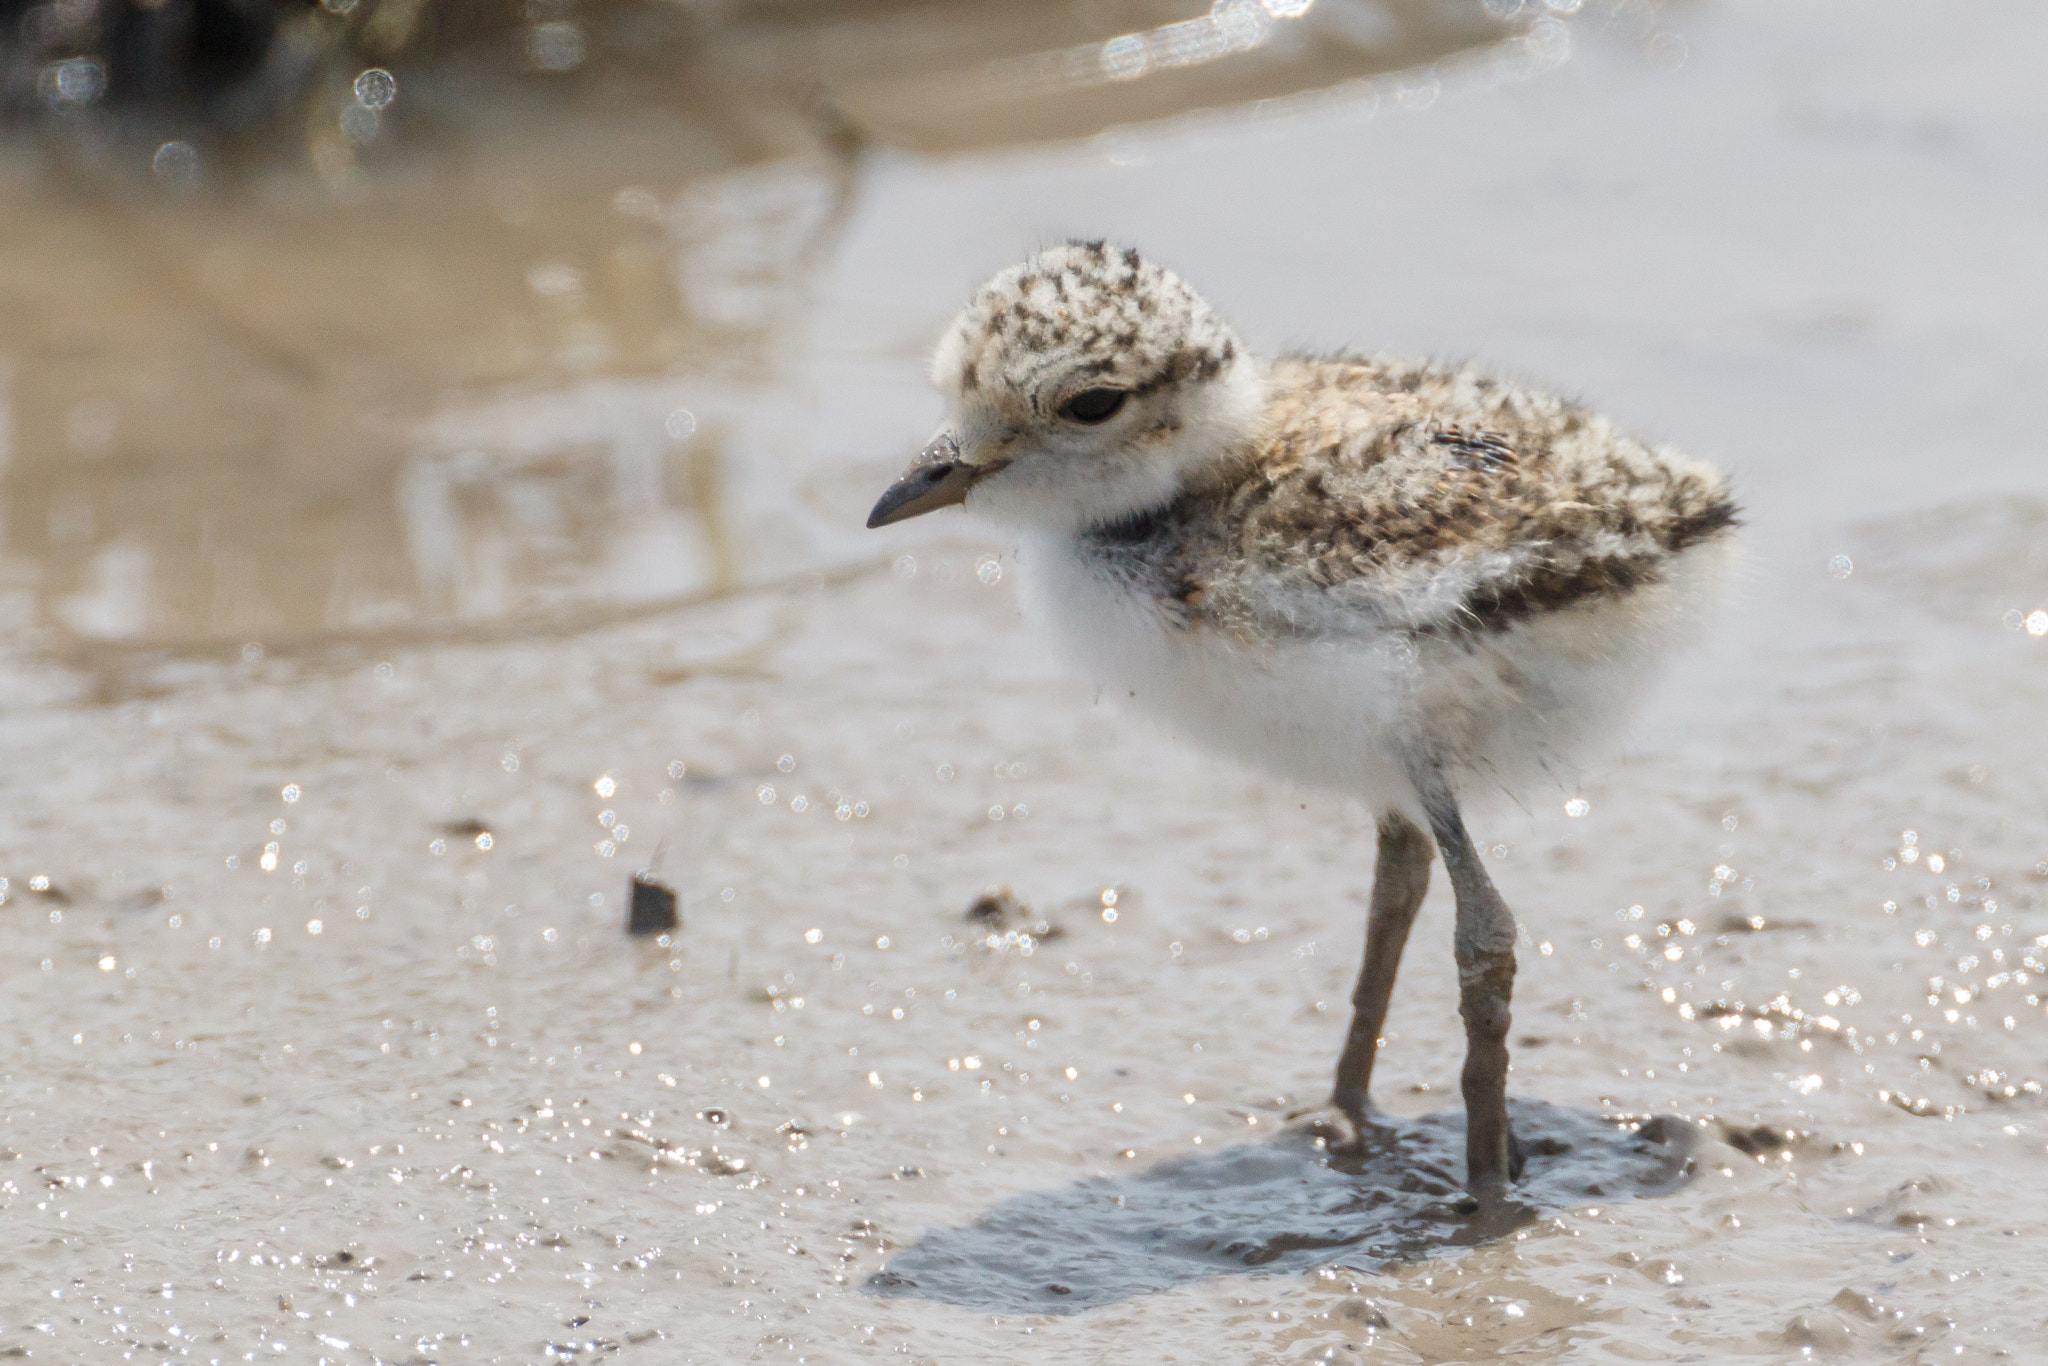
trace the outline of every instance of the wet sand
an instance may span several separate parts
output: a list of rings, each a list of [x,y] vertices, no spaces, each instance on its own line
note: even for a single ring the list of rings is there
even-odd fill
[[[2048,35],[2032,9],[1735,5],[1587,7],[1556,38],[1319,94],[1056,144],[933,155],[903,146],[591,157],[529,235],[489,187],[397,218],[351,208],[356,259],[308,246],[344,285],[369,260],[410,260],[425,291],[450,242],[474,241],[474,310],[434,333],[431,293],[349,335],[300,325],[339,293],[220,286],[202,243],[276,270],[279,213],[143,204],[144,239],[231,306],[215,334],[193,332],[191,299],[119,285],[69,313],[46,280],[111,277],[142,248],[51,234],[3,268],[0,861],[10,946],[0,1081],[0,1348],[56,1361],[1127,1361],[2026,1361],[2041,1353],[2048,942],[2048,491],[2042,478],[2042,102],[2027,59]],[[1285,790],[1194,752],[1075,681],[1018,612],[1011,552],[958,519],[864,533],[865,507],[937,417],[918,355],[978,278],[1046,239],[1106,231],[1173,262],[1261,345],[1432,350],[1563,385],[1735,471],[1749,514],[1743,582],[1616,747],[1576,782],[1474,815],[1523,932],[1511,1086],[1545,1152],[1528,1225],[1476,1231],[1448,1210],[1460,1042],[1441,877],[1410,948],[1378,1081],[1398,1125],[1370,1161],[1328,1167],[1283,1121],[1325,1094],[1363,931],[1371,822],[1342,799]],[[622,934],[630,873],[650,866],[685,898],[668,944]],[[6,213],[76,213],[18,153]],[[997,923],[965,916],[991,885],[1029,907]],[[282,337],[314,372],[245,359]]]

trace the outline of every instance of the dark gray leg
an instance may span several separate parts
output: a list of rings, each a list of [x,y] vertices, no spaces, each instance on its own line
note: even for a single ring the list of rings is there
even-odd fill
[[[1363,964],[1352,996],[1353,1012],[1350,1028],[1337,1068],[1332,1105],[1362,1130],[1369,1106],[1369,1087],[1378,1045],[1403,950],[1414,919],[1426,893],[1434,850],[1425,833],[1399,812],[1384,812],[1378,827],[1378,848]]]
[[[1462,1091],[1467,1114],[1467,1190],[1481,1198],[1502,1192],[1511,1178],[1510,1138],[1506,1107],[1507,1050],[1516,930],[1512,914],[1492,884],[1471,841],[1442,769],[1431,766],[1417,770],[1415,781],[1455,893],[1456,917],[1454,944],[1460,984],[1460,1011],[1467,1035],[1467,1052],[1462,1075]]]

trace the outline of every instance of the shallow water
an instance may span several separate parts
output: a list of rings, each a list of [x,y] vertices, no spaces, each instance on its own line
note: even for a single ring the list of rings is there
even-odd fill
[[[2043,96],[2030,68],[2048,27],[2031,7],[1714,4],[1585,9],[1542,40],[1310,96],[1061,144],[926,154],[908,124],[849,159],[809,138],[703,140],[612,110],[647,136],[505,143],[410,198],[399,166],[348,203],[282,172],[261,196],[74,203],[25,149],[8,154],[0,283],[6,651],[0,846],[9,947],[0,1089],[0,1347],[44,1360],[1277,1361],[2036,1359],[2042,1352],[2048,924],[2048,496],[2042,470]],[[1474,817],[1524,929],[1512,1089],[1572,1149],[1540,1155],[1530,1221],[1483,1230],[1442,1209],[1460,1050],[1442,885],[1425,910],[1395,1002],[1379,1085],[1402,1143],[1348,1173],[1278,1131],[1325,1090],[1363,930],[1370,822],[1342,800],[1289,792],[1191,752],[1071,679],[1017,612],[1007,549],[946,518],[871,535],[859,519],[935,418],[917,356],[977,279],[1044,239],[1110,231],[1172,261],[1262,344],[1438,350],[1564,384],[1735,471],[1750,514],[1745,582],[1619,747],[1572,786]],[[684,925],[667,945],[621,935],[629,873],[651,865],[685,895]],[[964,914],[985,887],[1008,884],[1028,909],[994,926]],[[1629,1154],[1653,1114],[1690,1172]]]

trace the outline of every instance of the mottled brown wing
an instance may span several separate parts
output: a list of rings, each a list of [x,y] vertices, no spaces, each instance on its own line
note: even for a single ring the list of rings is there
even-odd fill
[[[1568,409],[1562,422],[1525,424],[1521,431],[1429,420],[1384,427],[1365,441],[1274,462],[1240,494],[1236,510],[1244,518],[1251,552],[1271,578],[1307,591],[1308,598],[1246,607],[1273,626],[1311,626],[1323,595],[1433,634],[1463,635],[1504,629],[1540,613],[1630,591],[1663,578],[1672,556],[1734,524],[1737,510],[1712,471],[1620,439],[1562,452],[1575,434]]]
[[[1485,530],[1474,529],[1471,549],[1506,551],[1498,571],[1481,578],[1465,595],[1459,609],[1432,629],[1443,634],[1496,632],[1539,615],[1598,599],[1618,596],[1663,580],[1675,555],[1737,524],[1738,509],[1724,489],[1664,464],[1617,458],[1571,469],[1576,478],[1559,478],[1565,471],[1545,469],[1547,452],[1539,445],[1525,463],[1508,436],[1491,430],[1447,427],[1433,434],[1430,443],[1448,456],[1447,482],[1484,484]],[[1457,501],[1470,520],[1476,489],[1466,489]]]

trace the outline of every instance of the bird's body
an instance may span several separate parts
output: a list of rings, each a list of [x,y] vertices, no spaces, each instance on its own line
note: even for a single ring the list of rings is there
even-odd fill
[[[1036,605],[1098,682],[1164,717],[1177,731],[1277,776],[1419,814],[1403,760],[1429,750],[1473,780],[1510,788],[1570,769],[1590,727],[1610,717],[1719,574],[1732,506],[1714,472],[1670,452],[1648,449],[1584,409],[1462,369],[1402,360],[1286,358],[1264,367],[1265,419],[1246,449],[1160,507],[1100,525],[1025,536],[1024,556]]]
[[[1470,1180],[1476,1192],[1503,1188],[1515,1164],[1503,1101],[1514,926],[1465,832],[1457,791],[1523,782],[1571,759],[1714,583],[1737,509],[1711,467],[1635,440],[1585,408],[1463,368],[1400,359],[1255,357],[1182,281],[1137,256],[1092,243],[1056,248],[996,277],[976,296],[938,347],[933,374],[950,402],[947,423],[875,509],[872,526],[962,501],[1016,534],[1036,601],[1095,679],[1190,736],[1286,779],[1362,797],[1378,815],[1380,849],[1364,966],[1334,1101],[1355,1123],[1367,1123],[1366,1091],[1393,976],[1435,852],[1441,852],[1456,890]]]

